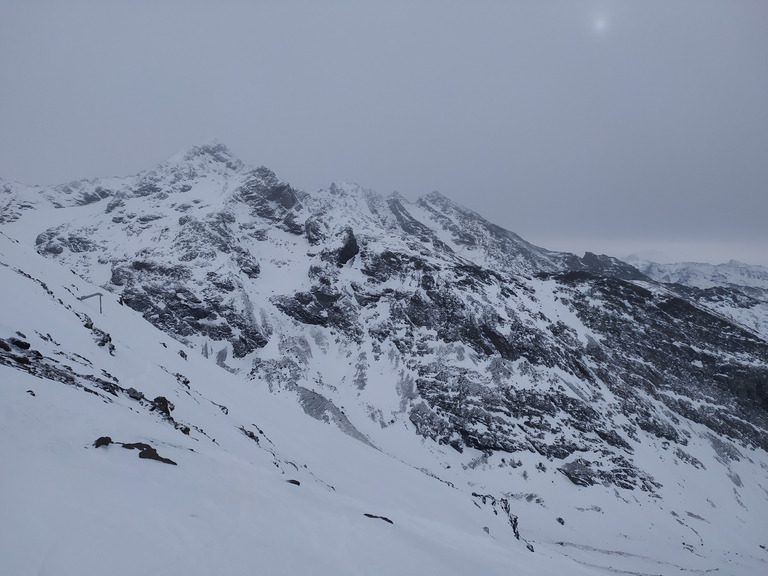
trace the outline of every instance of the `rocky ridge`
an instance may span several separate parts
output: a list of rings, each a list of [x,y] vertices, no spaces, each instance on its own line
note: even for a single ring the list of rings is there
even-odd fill
[[[277,390],[293,393],[308,415],[332,422],[352,436],[375,446],[388,444],[388,428],[402,424],[427,440],[468,454],[510,458],[531,453],[581,487],[600,484],[657,494],[662,485],[634,456],[651,445],[693,469],[697,458],[685,452],[691,440],[701,433],[747,449],[768,450],[768,344],[764,334],[713,310],[710,297],[690,288],[658,283],[636,268],[608,256],[557,253],[536,247],[435,192],[412,203],[397,195],[383,196],[353,184],[339,183],[311,194],[294,189],[267,168],[248,168],[219,143],[196,147],[134,177],[82,181],[48,189],[5,184],[0,218],[8,230],[21,229],[28,213],[45,212],[50,225],[33,236],[37,251],[120,296],[121,301],[167,333],[224,368]]]

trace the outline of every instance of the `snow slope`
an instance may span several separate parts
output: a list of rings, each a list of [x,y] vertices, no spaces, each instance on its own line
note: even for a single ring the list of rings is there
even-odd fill
[[[516,463],[478,453],[474,465],[467,467],[438,446],[417,447],[423,471],[353,439],[326,423],[306,417],[291,398],[229,374],[201,356],[178,354],[186,349],[105,293],[103,315],[94,300],[80,301],[76,297],[99,290],[61,267],[45,260],[0,234],[0,268],[3,309],[0,331],[11,352],[3,354],[0,429],[0,566],[4,574],[294,574],[416,574],[526,574],[707,573],[717,568],[728,574],[758,574],[765,570],[766,558],[761,548],[764,531],[743,529],[762,525],[765,512],[765,455],[727,447],[703,434],[688,450],[700,458],[694,469],[682,463],[654,473],[668,487],[663,498],[607,491],[587,492],[550,469],[523,476]],[[115,443],[147,443],[176,466],[138,456]],[[502,492],[519,520],[520,541],[501,502],[471,495]],[[163,396],[175,406],[168,419],[148,399]],[[114,443],[96,449],[94,441],[108,435]],[[115,350],[98,344],[107,333]],[[139,401],[127,394],[130,387],[144,396]]]
[[[98,289],[22,248],[2,235],[2,335],[31,345],[26,351],[13,344],[1,367],[0,505],[0,567],[4,574],[254,574],[315,574],[404,573],[464,574],[478,570],[491,574],[505,574],[511,564],[556,574],[563,561],[532,555],[501,520],[475,506],[465,494],[343,434],[331,426],[305,416],[296,404],[237,378],[197,355],[181,358],[183,347],[105,294],[103,316],[91,301],[80,302],[75,297]],[[178,465],[137,458],[137,452],[113,444],[95,449],[93,442],[104,435],[123,443],[145,442]],[[175,405],[172,422],[125,392],[132,387],[147,399],[163,396]],[[98,344],[82,321],[88,314],[96,328],[110,334],[115,354]],[[13,357],[31,358],[32,375],[18,366]],[[97,378],[121,388],[114,394],[100,387]],[[58,368],[41,379],[43,363]],[[366,515],[390,517],[393,524]]]

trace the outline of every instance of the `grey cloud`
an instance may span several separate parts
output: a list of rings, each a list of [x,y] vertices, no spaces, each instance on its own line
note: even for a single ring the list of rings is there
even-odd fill
[[[134,173],[194,144],[217,136],[247,163],[267,165],[292,184],[311,191],[337,180],[353,180],[384,193],[397,190],[411,199],[436,189],[536,243],[558,238],[594,239],[593,251],[611,251],[630,242],[747,246],[768,246],[768,163],[764,159],[768,144],[768,4],[744,0],[705,3],[687,0],[660,3],[591,1],[519,2],[235,2],[4,2],[0,34],[0,177],[32,183],[54,183],[89,176]]]

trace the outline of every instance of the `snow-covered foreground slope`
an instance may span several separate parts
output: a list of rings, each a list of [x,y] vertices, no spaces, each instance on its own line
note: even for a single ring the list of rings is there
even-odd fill
[[[230,374],[198,355],[180,356],[185,349],[107,293],[99,315],[97,299],[77,300],[97,289],[0,234],[0,284],[2,292],[0,391],[0,568],[3,574],[387,574],[530,574],[699,573],[757,574],[765,571],[764,534],[766,467],[763,456],[700,439],[688,448],[700,458],[695,468],[682,463],[656,473],[668,488],[668,498],[577,487],[553,470],[538,470],[524,479],[516,463],[478,455],[474,467],[450,466],[452,450],[422,444],[414,448],[423,464],[421,471],[305,415],[290,398]],[[144,457],[118,444],[146,443],[176,465]],[[113,443],[94,448],[95,440],[108,436]],[[175,407],[164,415],[161,397]],[[504,504],[484,492],[507,495]],[[514,538],[513,514],[522,539]]]
[[[467,495],[347,436],[327,424],[306,417],[296,404],[237,378],[197,355],[184,359],[178,353],[183,347],[106,294],[102,316],[93,300],[80,302],[75,297],[97,291],[67,271],[22,251],[2,235],[0,277],[3,307],[0,329],[7,346],[0,369],[0,519],[0,571],[4,574],[306,574],[415,573],[428,574],[507,573],[511,564],[538,573],[559,573],[563,559],[531,554],[515,537],[505,520],[476,507]],[[177,465],[137,457],[138,453],[115,443],[146,443]],[[87,314],[95,328],[110,335],[114,353],[94,340],[94,332],[83,324]],[[150,402],[161,395],[175,406],[169,420]],[[114,443],[95,449],[93,442],[108,435]],[[131,388],[143,394],[144,400],[132,399],[125,391]],[[366,513],[391,519],[393,523],[366,517]]]

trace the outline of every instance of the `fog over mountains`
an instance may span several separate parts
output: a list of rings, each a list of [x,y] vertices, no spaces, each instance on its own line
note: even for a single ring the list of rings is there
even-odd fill
[[[535,246],[434,191],[415,202],[341,182],[311,193],[295,189],[267,168],[246,166],[218,141],[190,149],[141,174],[41,187],[0,181],[0,264],[3,310],[0,326],[2,472],[0,567],[12,574],[254,573],[595,574],[758,574],[767,570],[768,448],[768,269],[732,262],[726,265],[630,263],[589,252],[580,257]]]

